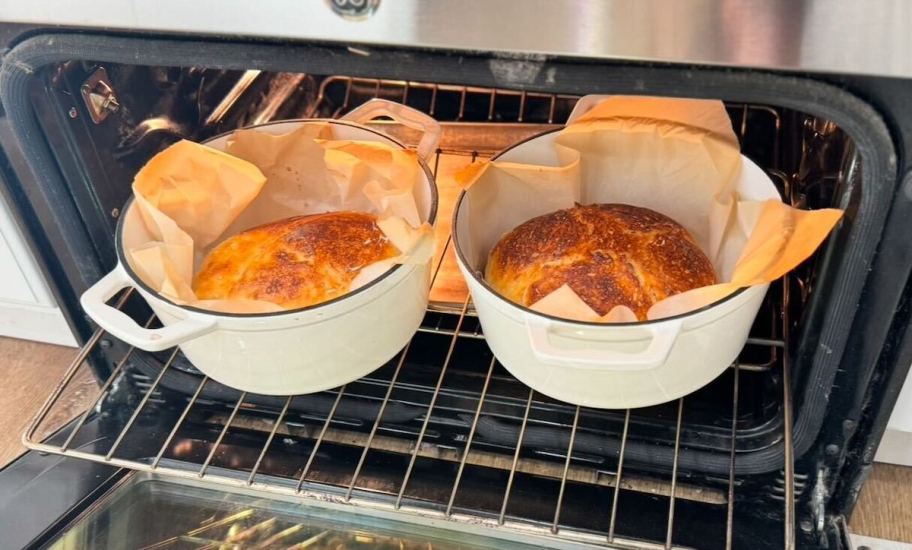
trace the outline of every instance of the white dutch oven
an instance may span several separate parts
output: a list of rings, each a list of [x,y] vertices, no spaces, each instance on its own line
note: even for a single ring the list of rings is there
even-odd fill
[[[600,408],[635,408],[663,403],[693,392],[716,378],[735,360],[743,346],[768,287],[763,285],[742,289],[715,303],[695,311],[662,320],[619,324],[605,324],[571,321],[539,313],[503,298],[484,281],[483,265],[469,266],[464,247],[469,238],[466,212],[470,206],[464,191],[455,209],[453,235],[459,266],[466,280],[488,344],[499,361],[519,380],[543,394],[569,403]],[[743,166],[736,188],[742,200],[782,200],[773,183],[757,165],[743,157]],[[506,162],[533,162],[554,157],[555,131],[521,143],[501,153],[497,158]]]
[[[431,264],[397,265],[373,281],[344,296],[314,306],[269,314],[238,314],[218,313],[176,304],[152,291],[132,270],[124,253],[136,240],[140,212],[128,202],[117,227],[116,245],[119,262],[116,268],[83,294],[81,302],[87,314],[109,333],[130,344],[147,351],[159,351],[178,345],[187,358],[201,371],[219,382],[238,389],[263,394],[290,395],[322,391],[358,379],[386,363],[404,347],[419,326],[427,306]],[[375,99],[357,108],[340,121],[306,120],[277,122],[256,127],[260,131],[285,135],[302,124],[330,123],[335,138],[381,142],[403,149],[399,142],[359,124],[383,115],[424,132],[418,148],[423,179],[415,194],[422,219],[434,225],[437,207],[437,189],[424,159],[435,151],[440,134],[439,124],[427,115],[397,104]],[[148,303],[164,327],[155,329],[142,328],[124,313],[106,304],[112,296],[124,288],[134,287]],[[206,145],[222,150],[226,147],[229,134],[211,139]]]

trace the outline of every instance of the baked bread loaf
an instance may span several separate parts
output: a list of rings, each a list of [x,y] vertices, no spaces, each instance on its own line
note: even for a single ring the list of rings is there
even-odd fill
[[[522,305],[529,306],[566,284],[599,315],[606,315],[614,306],[627,306],[643,321],[651,305],[669,296],[716,282],[713,266],[686,230],[670,218],[648,209],[622,204],[597,204],[564,209],[528,220],[503,236],[490,253],[485,276],[490,285],[505,298]]]
[[[375,215],[359,212],[343,211],[294,217],[247,230],[224,241],[209,253],[194,279],[193,289],[199,299],[247,299],[268,301],[289,309],[300,308],[327,301],[347,292],[352,281],[364,266],[400,254],[377,225]]]

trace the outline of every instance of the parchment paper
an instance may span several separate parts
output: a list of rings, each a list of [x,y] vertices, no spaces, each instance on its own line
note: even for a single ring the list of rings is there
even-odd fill
[[[519,162],[494,161],[474,164],[459,176],[467,191],[468,242],[464,250],[471,268],[482,273],[490,251],[505,233],[531,218],[578,204],[621,203],[649,208],[670,217],[687,229],[713,264],[719,284],[692,290],[658,302],[648,311],[647,319],[656,319],[684,313],[716,301],[739,288],[773,281],[798,265],[816,250],[843,213],[834,209],[807,211],[795,209],[777,200],[761,201],[743,200],[734,189],[744,161],[724,105],[720,101],[635,97],[608,98],[559,132],[552,147],[527,153]],[[604,322],[627,322],[637,320],[632,310],[621,305],[601,317],[566,284],[530,306],[533,310],[573,320]]]
[[[229,139],[225,153],[191,141],[180,141],[152,158],[135,177],[133,188],[142,223],[125,230],[125,246],[128,259],[140,278],[159,293],[176,302],[223,312],[252,313],[283,310],[279,305],[259,300],[198,300],[191,288],[193,276],[208,252],[224,240],[247,229],[293,216],[344,210],[365,211],[378,216],[378,226],[402,253],[394,258],[364,266],[351,285],[350,291],[376,278],[396,264],[427,262],[433,253],[432,228],[420,218],[416,195],[422,172],[414,154],[376,142],[333,140],[329,124],[305,124],[288,134],[275,135],[251,129],[236,131]]]

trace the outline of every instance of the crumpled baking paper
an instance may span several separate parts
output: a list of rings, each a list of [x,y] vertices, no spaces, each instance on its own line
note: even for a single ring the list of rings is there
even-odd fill
[[[840,209],[797,210],[777,200],[759,201],[740,196],[735,187],[745,162],[722,101],[620,96],[604,100],[560,131],[552,146],[541,147],[517,160],[474,163],[458,176],[467,193],[468,242],[464,246],[470,268],[482,273],[490,251],[506,232],[534,217],[579,204],[620,203],[649,208],[672,218],[688,230],[714,266],[718,283],[669,297],[651,306],[646,319],[659,319],[691,311],[717,301],[740,288],[771,282],[797,266],[816,250],[842,216]],[[530,306],[535,311],[573,320],[613,323],[637,321],[634,311],[621,305],[601,317],[566,284]],[[767,178],[761,171],[750,170],[744,177]]]
[[[414,153],[376,142],[333,139],[329,123],[312,123],[280,136],[252,129],[238,130],[229,138],[225,153],[184,139],[153,157],[135,176],[133,189],[141,223],[124,226],[124,246],[128,260],[141,279],[157,292],[174,302],[222,312],[258,313],[284,310],[277,304],[256,300],[198,300],[191,287],[193,276],[207,253],[224,239],[250,228],[294,216],[344,210],[362,211],[378,215],[378,226],[401,252],[400,256],[364,266],[350,286],[350,291],[383,274],[395,264],[428,262],[433,252],[432,228],[420,218],[416,194],[423,175]]]

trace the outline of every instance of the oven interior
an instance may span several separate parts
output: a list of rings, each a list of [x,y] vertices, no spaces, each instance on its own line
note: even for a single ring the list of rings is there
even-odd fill
[[[201,376],[176,349],[154,354],[134,349],[99,331],[93,334],[27,437],[31,447],[186,477],[190,476],[269,491],[406,510],[415,514],[545,534],[557,541],[649,547],[782,547],[790,523],[800,525],[798,536],[811,537],[816,530],[804,505],[813,482],[804,471],[793,472],[784,452],[769,454],[769,449],[792,448],[792,406],[812,399],[814,388],[802,386],[811,367],[791,357],[807,326],[823,263],[841,238],[771,287],[743,353],[727,372],[699,392],[660,406],[629,410],[597,410],[560,403],[526,388],[493,359],[463,286],[447,277],[453,254],[448,237],[441,234],[431,306],[419,332],[399,356],[367,377],[328,392],[284,398],[240,393]],[[199,141],[239,127],[287,118],[337,118],[368,99],[379,97],[408,104],[442,121],[445,135],[432,162],[443,203],[457,197],[451,171],[564,122],[579,95],[337,75],[144,66],[76,61],[48,67],[32,89],[38,118],[44,128],[67,126],[60,156],[80,159],[79,170],[69,170],[71,192],[102,265],[115,264],[113,231],[121,207],[129,197],[132,175],[154,154],[180,138]],[[852,139],[831,121],[778,105],[725,102],[744,154],[767,171],[785,200],[800,208],[843,207],[849,227],[859,199],[860,160]],[[51,444],[40,442],[77,392],[90,393],[89,408]],[[156,323],[140,297],[128,293],[116,298],[118,305],[141,323]],[[372,123],[412,146],[416,137],[390,120]],[[820,422],[799,415],[823,414],[824,408],[802,407],[793,421]],[[442,207],[439,225],[448,227],[452,204]],[[83,383],[94,376],[101,388]]]

